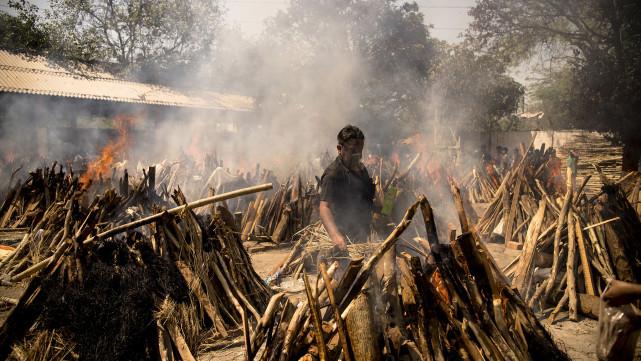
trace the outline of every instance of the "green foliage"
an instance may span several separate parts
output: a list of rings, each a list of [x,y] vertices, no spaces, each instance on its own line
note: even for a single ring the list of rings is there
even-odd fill
[[[535,104],[532,105],[534,109],[544,112],[545,116],[549,123],[553,128],[561,129],[569,127],[579,127],[575,122],[576,120],[572,113],[570,100],[576,97],[573,87],[574,78],[572,69],[567,67],[548,73],[534,84],[532,94]]]
[[[475,43],[477,49],[485,51],[500,59],[515,61],[524,59],[536,52],[554,55],[557,62],[548,76],[535,93],[537,98],[549,112],[557,113],[567,120],[565,127],[578,127],[613,132],[618,139],[631,143],[638,140],[641,129],[641,76],[641,2],[634,0],[603,1],[592,0],[481,0],[471,12],[474,19],[467,37]],[[557,76],[560,70],[564,76]]]
[[[0,47],[4,49],[20,52],[37,53],[41,53],[51,48],[51,40],[46,30],[38,22],[38,18],[37,7],[23,0],[21,1],[9,1],[9,6],[15,10],[17,14],[15,16],[4,12],[0,13]]]
[[[113,71],[137,76],[140,80],[165,82],[171,80],[164,78],[164,74],[172,73],[208,55],[214,43],[216,31],[220,21],[221,10],[216,0],[196,0],[192,1],[164,0],[50,0],[51,9],[47,15],[45,21],[52,34],[56,34],[59,54],[68,59],[73,59],[88,63],[107,63]]]

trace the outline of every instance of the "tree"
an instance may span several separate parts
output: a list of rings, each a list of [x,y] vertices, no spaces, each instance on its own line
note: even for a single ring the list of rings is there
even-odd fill
[[[499,120],[508,119],[517,111],[519,103],[524,93],[523,86],[507,75],[505,65],[486,55],[477,55],[465,44],[457,46],[450,46],[443,44],[438,66],[435,70],[434,84],[432,92],[432,107],[437,109],[440,118],[456,127],[464,127],[477,130],[492,131],[499,129]]]
[[[5,12],[0,13],[0,47],[4,49],[20,52],[25,52],[39,54],[51,49],[52,45],[50,36],[46,30],[38,21],[38,7],[23,0],[21,1],[8,1],[9,7],[16,11],[16,16]]]
[[[571,111],[566,125],[612,132],[615,138],[631,146],[639,143],[641,131],[641,115],[638,111],[641,105],[641,2],[633,0],[615,0],[611,1],[591,0],[482,0],[470,11],[474,19],[467,37],[476,44],[476,48],[499,58],[515,61],[524,59],[536,52],[552,54],[558,59],[556,66],[550,70],[554,73],[564,68],[570,75],[557,81],[569,81],[572,92],[562,92],[563,101]],[[629,156],[637,158],[641,152],[639,148]],[[538,100],[549,102],[549,97]],[[557,88],[561,89],[566,85],[560,84]]]
[[[433,43],[417,4],[385,0],[333,0],[327,1],[305,0],[293,0],[288,8],[275,16],[270,23],[257,52],[262,55],[269,54],[269,72],[279,76],[268,77],[270,84],[264,88],[268,94],[280,94],[273,105],[275,109],[286,104],[296,104],[308,112],[336,124],[352,122],[368,125],[370,139],[383,144],[393,137],[402,136],[416,129],[424,119],[424,99],[435,54]],[[271,106],[262,101],[265,107]],[[258,93],[259,100],[264,98]]]
[[[108,62],[114,72],[134,74],[141,80],[153,81],[169,81],[162,76],[174,69],[194,62],[203,56],[208,55],[214,43],[216,31],[220,21],[221,9],[216,0],[196,0],[190,1],[168,0],[50,0],[51,9],[46,18],[47,25],[53,34],[57,34],[60,51],[64,57],[90,63],[97,62]]]

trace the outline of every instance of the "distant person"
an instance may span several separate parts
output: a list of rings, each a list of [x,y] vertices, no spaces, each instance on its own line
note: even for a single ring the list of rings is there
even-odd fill
[[[557,157],[556,150],[551,148],[549,159],[547,163],[547,167],[549,172],[548,178],[546,184],[546,189],[556,194],[563,194],[566,192],[565,185],[565,181],[561,168],[562,164],[561,159]]]

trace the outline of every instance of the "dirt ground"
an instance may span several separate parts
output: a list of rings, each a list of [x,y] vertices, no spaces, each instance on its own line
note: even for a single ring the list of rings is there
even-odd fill
[[[596,347],[598,322],[590,319],[584,318],[577,322],[572,322],[567,319],[567,314],[561,313],[561,320],[553,325],[548,325],[546,321],[542,321],[560,347],[565,350],[573,361],[587,361],[596,360],[595,345]],[[289,248],[279,248],[250,253],[254,267],[261,277],[266,278],[277,263],[289,253]],[[242,340],[238,339],[225,348],[209,353],[200,359],[208,361],[220,360],[227,361],[244,359],[243,354]],[[502,267],[510,262],[518,255],[519,251],[507,249],[502,245],[489,243],[488,247],[498,263]],[[282,285],[291,297],[302,297],[302,282],[286,282]],[[0,287],[0,295],[14,298],[20,297],[21,289]],[[7,311],[0,312],[0,323],[4,321]],[[641,360],[641,351],[638,346],[635,360]]]

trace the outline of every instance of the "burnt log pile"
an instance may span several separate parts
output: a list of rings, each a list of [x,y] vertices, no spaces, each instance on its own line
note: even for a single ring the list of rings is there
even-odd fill
[[[637,283],[641,282],[641,242],[638,237],[638,231],[641,227],[638,214],[629,199],[635,195],[625,192],[625,177],[618,181],[612,181],[607,175],[599,173],[603,188],[598,194],[588,197],[583,191],[585,180],[577,188],[576,175],[577,158],[570,156],[567,171],[567,191],[561,200],[545,195],[539,200],[537,209],[528,225],[522,253],[503,270],[512,280],[512,284],[534,310],[544,310],[555,307],[549,315],[550,322],[554,322],[561,311],[567,308],[569,320],[577,320],[579,313],[593,318],[598,318],[599,298],[610,280],[616,279]]]
[[[305,298],[301,300],[288,299],[278,295],[273,296],[258,328],[244,330],[246,360],[337,360],[382,359],[386,358],[419,360],[569,360],[566,354],[559,349],[518,293],[514,292],[478,236],[470,227],[458,188],[453,186],[453,194],[463,233],[450,244],[440,244],[432,210],[426,198],[422,196],[408,208],[403,218],[385,240],[377,245],[369,257],[352,259],[341,277],[335,277],[337,264],[319,264],[319,274],[315,282],[303,271],[302,276],[305,287]],[[413,239],[419,255],[401,251],[396,258],[396,266],[391,270],[401,283],[391,292],[371,276],[387,252],[393,252],[401,236],[420,209],[427,237]],[[389,314],[398,305],[400,317]]]
[[[245,323],[257,328],[272,292],[256,273],[244,248],[231,213],[221,202],[240,196],[270,189],[269,183],[188,202],[179,188],[171,193],[174,207],[156,194],[148,177],[122,194],[110,187],[92,198],[73,174],[49,170],[35,172],[27,181],[15,188],[3,207],[0,216],[10,226],[29,228],[12,254],[0,262],[0,279],[4,285],[25,284],[25,290],[0,329],[0,359],[44,359],[123,360],[193,360],[226,339],[238,336]],[[196,214],[195,208],[208,207],[206,214]]]

